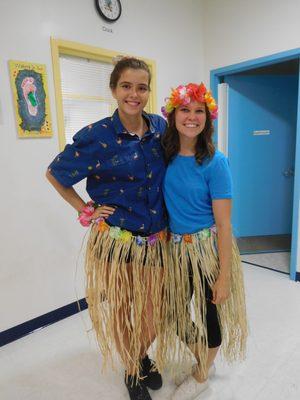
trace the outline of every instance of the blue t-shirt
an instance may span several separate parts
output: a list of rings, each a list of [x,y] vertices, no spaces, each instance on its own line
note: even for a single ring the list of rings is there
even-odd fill
[[[169,163],[166,174],[163,187],[166,205],[168,211],[170,228],[173,233],[182,234],[194,233],[202,229],[210,227],[215,223],[212,207],[212,200],[217,199],[230,199],[232,196],[232,181],[227,158],[217,150],[212,158],[206,158],[201,165],[197,164],[195,157],[178,155]]]
[[[49,166],[50,173],[65,187],[70,187],[83,179],[87,178],[86,189],[91,199],[97,203],[115,206],[117,210],[107,220],[109,224],[144,235],[158,232],[166,227],[167,219],[162,190],[162,185],[165,172],[165,165],[160,141],[166,127],[166,121],[161,116],[143,113],[148,126],[148,130],[141,139],[137,135],[129,133],[122,124],[117,111],[112,115],[114,116],[103,119],[80,130],[73,138],[74,142],[66,146],[63,152],[58,155]]]

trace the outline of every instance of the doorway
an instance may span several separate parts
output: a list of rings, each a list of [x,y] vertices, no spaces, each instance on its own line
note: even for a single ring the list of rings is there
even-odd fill
[[[295,55],[277,55],[216,70],[211,72],[212,84],[211,86],[216,95],[218,83],[226,84],[228,97],[227,104],[228,109],[227,142],[228,156],[232,172],[234,185],[233,217],[232,221],[234,230],[242,254],[267,253],[265,258],[271,253],[278,253],[275,257],[286,264],[282,270],[290,274],[292,280],[297,278],[296,263],[298,240],[297,223],[298,219],[297,196],[299,209],[299,194],[295,180],[297,137],[299,87],[299,52]],[[277,259],[272,256],[270,260]]]

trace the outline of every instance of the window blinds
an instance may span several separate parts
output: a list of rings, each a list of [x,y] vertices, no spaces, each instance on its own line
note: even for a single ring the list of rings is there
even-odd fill
[[[113,66],[112,64],[88,59],[60,54],[61,85],[66,143],[72,143],[72,138],[75,133],[85,126],[90,124],[111,114],[116,107],[116,103],[111,94],[109,87],[109,79]]]

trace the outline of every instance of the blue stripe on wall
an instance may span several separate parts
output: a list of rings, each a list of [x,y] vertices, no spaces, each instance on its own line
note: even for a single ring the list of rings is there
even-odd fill
[[[35,331],[35,330],[43,328],[84,310],[88,307],[87,303],[85,299],[82,299],[78,302],[74,302],[38,317],[16,326],[7,330],[0,332],[0,347],[10,343],[23,337]],[[272,269],[244,261],[241,262],[253,265],[268,269]],[[296,272],[296,281],[300,281],[300,272]],[[275,272],[281,272],[280,270]]]
[[[273,271],[279,273],[287,275],[289,275],[289,273],[287,272],[282,271],[277,269],[265,266],[259,264],[246,261],[242,259],[241,258],[242,263],[243,263],[255,266],[261,268]]]
[[[85,299],[80,300],[72,303],[40,316],[9,329],[4,331],[0,332],[0,347],[12,342],[31,333],[36,330],[59,321],[70,316],[79,312],[87,308],[87,303]]]

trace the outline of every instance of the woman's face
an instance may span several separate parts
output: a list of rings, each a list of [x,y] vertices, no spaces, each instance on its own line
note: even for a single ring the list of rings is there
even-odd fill
[[[195,139],[203,130],[205,126],[206,120],[206,114],[205,103],[201,103],[193,101],[187,105],[183,105],[176,108],[175,113],[175,122],[176,128],[180,136],[190,139]]]
[[[134,69],[128,68],[122,72],[117,84],[116,88],[112,90],[113,97],[117,100],[119,113],[120,113],[124,116],[139,116],[142,112],[147,103],[149,96],[149,75],[145,70],[141,69]]]

